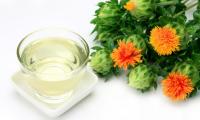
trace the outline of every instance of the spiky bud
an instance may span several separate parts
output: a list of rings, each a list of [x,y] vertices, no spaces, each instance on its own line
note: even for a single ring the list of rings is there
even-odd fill
[[[129,86],[139,90],[143,90],[141,91],[149,89],[153,84],[157,78],[157,75],[154,73],[153,72],[151,68],[151,67],[148,66],[144,64],[141,64],[137,66],[130,71],[129,77],[128,81],[129,79]]]
[[[150,0],[129,0],[124,6],[125,9],[129,11],[130,11],[131,15],[137,18],[138,19],[148,18],[148,17],[152,15],[152,5]]]
[[[93,69],[93,70],[102,75],[106,75],[110,72],[113,65],[112,60],[109,53],[107,51],[103,49],[102,49],[98,51],[93,55],[91,57],[91,62],[90,64]]]
[[[133,42],[136,48],[140,49],[141,51],[142,49],[142,53],[146,53],[147,49],[147,46],[145,41],[143,37],[139,35],[132,35],[128,37],[127,40],[128,41]]]

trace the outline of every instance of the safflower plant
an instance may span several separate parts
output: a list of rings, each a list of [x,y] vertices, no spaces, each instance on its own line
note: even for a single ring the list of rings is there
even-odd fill
[[[95,26],[92,32],[95,36],[95,43],[91,57],[90,64],[93,69],[99,76],[103,77],[107,80],[113,75],[119,75],[123,73],[127,73],[127,78],[124,78],[130,87],[143,92],[151,90],[159,85],[161,85],[164,95],[173,101],[182,101],[195,95],[196,95],[200,87],[200,8],[200,1],[193,2],[190,0],[120,0],[122,1],[114,0],[107,0],[109,1],[97,3],[99,8],[95,11],[95,16],[91,23]],[[194,7],[197,7],[193,14],[193,19],[188,20],[186,16],[186,11]],[[157,80],[160,75],[163,80]]]

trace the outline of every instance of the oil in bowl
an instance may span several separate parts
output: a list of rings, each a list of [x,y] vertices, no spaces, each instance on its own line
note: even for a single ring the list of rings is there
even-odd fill
[[[68,97],[72,95],[74,90],[78,84],[85,71],[83,67],[86,63],[88,55],[87,50],[76,41],[75,40],[62,37],[44,37],[46,38],[42,38],[36,39],[30,42],[24,48],[21,53],[20,57],[20,61],[25,69],[25,73],[29,75],[30,76],[27,82],[31,89],[33,89],[36,94],[36,95],[40,97],[40,99],[46,99],[50,101],[59,99],[63,99]]]

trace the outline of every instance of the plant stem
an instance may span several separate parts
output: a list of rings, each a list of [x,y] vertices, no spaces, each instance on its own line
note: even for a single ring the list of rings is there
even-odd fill
[[[167,2],[162,2],[154,4],[157,6],[161,6],[172,5],[174,5],[178,3],[174,1],[165,1]]]
[[[178,12],[178,13],[173,16],[173,18],[174,18],[184,13],[188,10],[196,6],[197,4],[198,6],[198,2],[195,3],[186,8],[186,10]]]

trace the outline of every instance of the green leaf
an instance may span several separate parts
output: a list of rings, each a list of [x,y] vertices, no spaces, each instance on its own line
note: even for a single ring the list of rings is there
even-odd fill
[[[101,50],[103,48],[99,46],[95,46],[90,49],[97,50]]]
[[[187,31],[190,35],[194,35],[200,28],[200,24],[193,20],[192,20],[188,22],[186,26]]]
[[[158,85],[157,84],[156,82],[153,82],[153,86],[156,91]]]
[[[193,14],[194,19],[198,22],[200,22],[200,9],[197,9]]]
[[[195,87],[199,90],[200,90],[200,79],[199,82],[198,81]]]
[[[196,87],[192,92],[193,93],[190,93],[188,97],[190,98],[196,96],[197,92],[197,91]]]
[[[122,71],[120,68],[114,67],[112,69],[113,74],[116,76],[120,75]]]
[[[110,1],[117,4],[118,2],[118,0],[112,0]]]
[[[199,53],[192,53],[192,55],[191,59],[193,60],[193,64],[195,64],[200,71],[200,50]]]
[[[97,6],[101,7],[106,4],[103,2],[99,2],[97,5]]]

